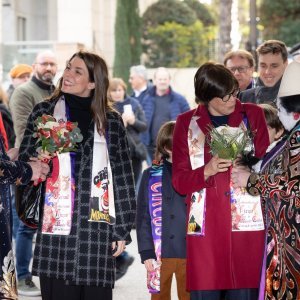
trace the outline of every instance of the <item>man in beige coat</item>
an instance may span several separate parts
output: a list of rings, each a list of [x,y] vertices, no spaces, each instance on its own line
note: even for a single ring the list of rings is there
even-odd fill
[[[36,57],[35,61],[32,66],[33,68],[33,75],[30,81],[27,82],[16,88],[10,100],[9,104],[13,119],[14,124],[14,128],[16,136],[16,141],[15,146],[19,147],[21,140],[22,140],[28,117],[32,110],[35,105],[51,95],[54,89],[53,83],[52,81],[56,74],[57,70],[57,61],[53,52],[47,50],[39,53]]]
[[[52,51],[47,50],[37,54],[35,61],[32,66],[33,68],[33,75],[31,80],[17,87],[13,93],[9,104],[12,115],[16,137],[15,147],[19,147],[23,137],[27,122],[27,120],[34,106],[46,98],[50,96],[54,89],[53,80],[57,71],[57,59]],[[40,295],[40,290],[35,285],[32,280],[31,272],[29,271],[29,267],[32,256],[32,241],[36,230],[28,227],[21,222],[16,234],[16,267],[18,282],[18,289],[19,295],[30,296],[30,297]]]

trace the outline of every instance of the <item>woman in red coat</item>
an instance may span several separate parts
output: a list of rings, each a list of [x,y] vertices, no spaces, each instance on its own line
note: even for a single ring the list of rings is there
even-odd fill
[[[244,199],[244,194],[236,201],[236,192],[230,184],[231,160],[212,156],[207,138],[211,126],[216,127],[224,125],[247,128],[253,133],[253,144],[256,158],[262,158],[269,144],[268,132],[262,109],[254,104],[242,104],[236,97],[238,91],[238,83],[230,71],[220,64],[206,63],[199,68],[195,75],[195,89],[197,108],[180,115],[177,119],[174,135],[174,142],[173,146],[174,160],[173,183],[176,190],[181,194],[188,194],[186,199],[188,210],[187,239],[187,287],[191,292],[191,300],[218,300],[225,296],[227,300],[256,300],[263,254],[264,236],[264,226],[259,198]]]

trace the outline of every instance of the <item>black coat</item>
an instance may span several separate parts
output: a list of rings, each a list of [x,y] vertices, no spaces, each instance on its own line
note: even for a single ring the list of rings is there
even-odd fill
[[[162,249],[161,258],[186,258],[186,211],[185,196],[182,196],[177,193],[172,186],[171,182],[172,170],[172,164],[166,161],[164,163],[162,181]],[[151,221],[149,207],[148,186],[150,174],[150,167],[144,171],[139,190],[137,202],[137,223],[136,228],[137,232],[138,250],[141,256],[142,263],[143,262],[148,259],[152,258],[156,259],[151,230]]]
[[[261,80],[258,80],[258,84],[259,85],[254,88],[248,89],[240,93],[239,98],[243,103],[253,103],[257,104],[264,103],[275,103],[279,89],[281,81],[281,79],[272,87],[268,87],[264,86]]]
[[[127,96],[123,102],[115,102],[114,105],[117,111],[122,115],[124,112],[124,105],[130,104],[135,117],[135,121],[133,125],[128,124],[126,128],[127,132],[127,136],[130,149],[130,154],[132,159],[133,158],[142,160],[146,159],[146,147],[142,144],[141,139],[140,133],[146,131],[147,127],[147,124],[144,112],[142,107],[136,99]]]
[[[75,175],[75,198],[71,232],[67,236],[42,234],[40,225],[38,231],[33,263],[33,275],[64,280],[77,285],[89,285],[113,288],[115,279],[115,260],[112,254],[112,241],[131,241],[130,231],[134,221],[135,207],[135,192],[131,165],[125,129],[121,118],[117,112],[107,112],[107,121],[106,138],[113,179],[115,208],[116,212],[116,225],[110,225],[106,223],[88,222],[88,216],[91,187],[94,128],[94,123],[92,119],[88,129],[87,139],[79,145],[75,160],[75,169],[79,170]],[[57,101],[44,101],[36,105],[29,117],[26,130],[20,148],[19,158],[24,161],[28,161],[31,156],[36,156],[36,140],[33,136],[35,119],[43,114],[52,114]]]

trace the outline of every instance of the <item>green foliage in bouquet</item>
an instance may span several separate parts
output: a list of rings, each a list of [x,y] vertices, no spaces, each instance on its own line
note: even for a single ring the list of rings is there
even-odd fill
[[[221,158],[235,160],[238,155],[243,155],[250,151],[252,142],[251,137],[249,130],[245,130],[239,127],[232,127],[225,125],[227,126],[222,126],[215,128],[211,126],[208,141],[211,151],[210,149],[212,155],[217,155]]]

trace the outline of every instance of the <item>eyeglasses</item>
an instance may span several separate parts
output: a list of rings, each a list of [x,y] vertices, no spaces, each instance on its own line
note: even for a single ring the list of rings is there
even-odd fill
[[[42,63],[36,63],[38,64],[42,66],[42,67],[46,67],[50,66],[52,68],[57,66],[57,64],[52,62],[44,62]]]
[[[238,88],[234,90],[229,94],[228,94],[221,98],[222,101],[226,103],[227,102],[229,101],[232,96],[235,97],[237,97],[238,93],[239,95],[240,89]]]
[[[238,71],[238,73],[246,73],[246,71],[251,67],[247,66],[241,66],[237,67],[232,67],[228,68],[232,73],[236,73],[234,72]]]

